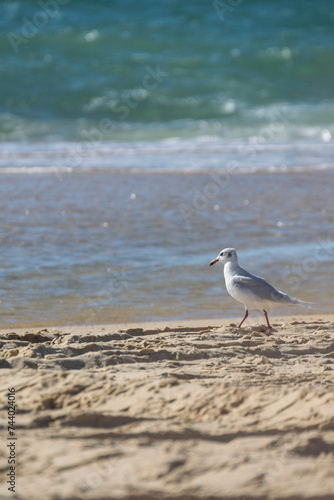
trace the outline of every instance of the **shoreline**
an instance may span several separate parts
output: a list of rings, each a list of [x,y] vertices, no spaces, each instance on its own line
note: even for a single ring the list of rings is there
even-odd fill
[[[126,330],[135,328],[150,329],[161,329],[166,327],[173,328],[177,327],[182,328],[190,327],[194,326],[198,327],[215,328],[219,327],[236,326],[241,320],[243,315],[242,312],[240,316],[234,317],[215,319],[210,318],[177,320],[142,321],[132,322],[98,323],[70,324],[50,324],[46,323],[40,324],[31,324],[15,326],[0,327],[0,334],[15,330],[18,333],[24,333],[27,329],[32,330],[40,329],[40,331],[47,329],[51,331],[62,329],[73,331],[84,329],[91,330],[105,329],[118,330]],[[317,321],[334,321],[334,313],[320,313],[306,312],[304,314],[278,315],[273,314],[269,316],[270,321],[273,326],[277,323],[288,323],[292,321],[304,321],[308,322]],[[243,329],[251,326],[258,327],[265,324],[265,319],[260,313],[252,316],[251,313],[240,330],[242,333]]]

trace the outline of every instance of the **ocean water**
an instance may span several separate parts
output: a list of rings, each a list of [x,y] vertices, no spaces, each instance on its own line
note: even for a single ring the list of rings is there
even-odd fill
[[[332,310],[334,269],[333,205],[334,129],[334,8],[329,1],[268,2],[264,0],[190,1],[123,0],[87,2],[72,0],[11,1],[0,3],[0,41],[2,74],[0,81],[0,315],[2,326],[136,321],[140,320],[229,317],[242,314],[242,306],[230,299],[224,288],[221,265],[209,269],[208,264],[224,246],[237,247],[242,266],[269,279],[275,286],[302,299],[316,302],[319,313]]]
[[[264,141],[296,139],[326,141],[333,123],[334,46],[333,42],[334,8],[328,0],[304,1],[228,0],[223,13],[223,2],[199,0],[122,0],[84,2],[77,0],[24,0],[1,1],[0,12],[2,68],[5,77],[1,78],[0,138],[4,141],[28,140],[53,142],[57,140],[105,140],[128,141],[162,139],[170,137],[186,138],[207,135],[216,135],[227,141],[259,140],[262,131]],[[89,131],[96,128],[101,132],[95,135]],[[109,125],[103,127],[103,119]]]

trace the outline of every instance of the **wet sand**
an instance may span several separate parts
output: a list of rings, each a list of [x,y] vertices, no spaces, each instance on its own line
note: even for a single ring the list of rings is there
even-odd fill
[[[2,348],[1,367],[1,432],[7,438],[7,387],[14,387],[16,392],[17,480],[16,494],[8,491],[5,476],[8,471],[6,447],[2,445],[0,453],[1,486],[0,497],[20,499],[185,499],[299,499],[328,500],[334,498],[334,402],[333,379],[334,353],[334,315],[273,318],[273,335],[265,336],[265,325],[250,322],[240,331],[234,322],[195,321],[191,322],[136,325],[104,325],[39,329],[1,330],[0,338]]]

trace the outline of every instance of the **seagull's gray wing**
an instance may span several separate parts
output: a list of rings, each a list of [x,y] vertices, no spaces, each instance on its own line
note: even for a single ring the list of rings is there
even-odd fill
[[[279,303],[294,303],[289,296],[277,290],[264,279],[260,277],[252,275],[246,276],[242,276],[238,275],[233,277],[233,286],[237,292],[245,294],[251,294],[261,301],[267,301]]]

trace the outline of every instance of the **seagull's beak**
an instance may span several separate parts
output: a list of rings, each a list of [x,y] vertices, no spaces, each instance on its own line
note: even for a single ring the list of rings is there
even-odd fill
[[[213,260],[212,260],[209,265],[210,266],[214,265],[217,261],[218,263],[218,258],[217,258]]]

